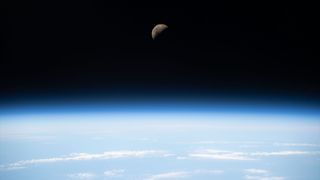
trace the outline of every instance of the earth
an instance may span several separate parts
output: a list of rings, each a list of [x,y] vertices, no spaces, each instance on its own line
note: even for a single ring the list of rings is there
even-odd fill
[[[0,113],[0,179],[12,180],[21,179],[43,180],[70,179],[117,179],[140,180],[193,179],[197,180],[218,179],[222,180],[231,179],[260,180],[299,180],[303,179],[314,180],[320,179],[320,126],[319,115],[304,114],[249,112],[220,112],[191,110],[182,112],[174,111],[122,111],[97,112],[69,111],[41,112],[35,110],[28,112]]]

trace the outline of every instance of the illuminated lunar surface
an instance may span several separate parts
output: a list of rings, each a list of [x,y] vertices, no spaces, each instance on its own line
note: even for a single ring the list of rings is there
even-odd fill
[[[156,39],[160,34],[168,28],[168,26],[164,24],[160,24],[156,25],[152,30],[152,34],[151,32],[152,39]]]

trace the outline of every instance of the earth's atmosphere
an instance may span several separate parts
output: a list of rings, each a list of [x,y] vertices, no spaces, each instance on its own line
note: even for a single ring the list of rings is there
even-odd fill
[[[250,112],[244,113],[187,111],[183,112],[119,112],[62,112],[26,113],[2,113],[0,124],[0,179],[6,180],[21,179],[43,180],[70,179],[118,179],[141,180],[190,179],[221,179],[274,180],[299,180],[303,179],[314,180],[320,179],[320,126],[319,115],[303,114]]]

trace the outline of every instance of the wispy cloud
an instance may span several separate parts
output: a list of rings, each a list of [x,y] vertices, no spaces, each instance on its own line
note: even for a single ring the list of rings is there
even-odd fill
[[[177,156],[176,159],[179,160],[185,160],[189,158],[185,156],[184,156]]]
[[[320,147],[320,144],[303,143],[274,143],[275,146],[282,146],[297,147]]]
[[[190,143],[192,144],[248,144],[261,145],[265,144],[265,142],[259,141],[213,141],[207,140],[209,141],[198,141]]]
[[[210,159],[215,160],[234,160],[243,161],[252,160],[256,160],[261,157],[278,156],[283,156],[304,155],[320,155],[320,151],[284,151],[264,152],[247,152],[227,151],[222,150],[206,149],[208,150],[203,150],[192,152],[194,153],[189,153],[187,157],[192,158]],[[179,156],[176,158],[183,159],[185,158]]]
[[[96,175],[92,173],[76,173],[74,174],[70,174],[69,173],[68,178],[73,179],[85,179],[83,180],[93,179],[97,176]]]
[[[245,169],[245,172],[252,174],[266,174],[270,172],[268,170],[260,169]]]
[[[101,153],[73,153],[69,155],[65,156],[48,158],[38,159],[25,160],[5,165],[0,165],[0,170],[11,170],[26,167],[33,164],[54,163],[58,162],[71,161],[75,161],[96,160],[110,159],[125,158],[134,158],[132,157],[138,158],[154,156],[167,157],[168,155],[169,154],[164,151],[150,150],[144,150],[140,151],[109,151]]]
[[[318,151],[277,151],[273,152],[258,152],[252,153],[249,155],[256,156],[283,156],[300,155],[320,155],[320,152]]]
[[[155,180],[170,179],[185,178],[189,176],[189,173],[184,171],[180,171],[176,172],[170,172],[164,173],[153,175],[146,179],[147,180]]]
[[[269,171],[264,169],[259,169],[254,168],[250,169],[245,169],[244,171],[246,175],[245,174],[245,179],[248,180],[282,180],[286,179],[284,177],[276,176],[272,176],[270,172]]]
[[[218,150],[210,150],[211,149],[207,150],[199,151],[189,154],[188,156],[190,157],[199,158],[209,159],[220,160],[253,160],[247,153],[241,152],[224,151]]]
[[[124,172],[126,171],[123,169],[111,169],[113,170],[108,170],[104,172],[104,175],[108,177],[122,177]]]
[[[7,171],[16,170],[24,169],[27,167],[21,166],[10,166],[0,165],[0,170],[5,171],[3,170]]]
[[[198,169],[193,171],[190,173],[195,174],[220,174],[225,172],[223,170],[209,169]]]
[[[170,179],[174,179],[187,178],[194,175],[199,174],[220,174],[225,172],[221,170],[203,169],[196,169],[198,170],[188,171],[183,171],[169,172],[158,174],[153,175],[146,179],[144,180],[155,180]]]
[[[246,175],[245,178],[247,180],[282,180],[286,179],[284,177],[270,176],[265,177],[263,176]]]

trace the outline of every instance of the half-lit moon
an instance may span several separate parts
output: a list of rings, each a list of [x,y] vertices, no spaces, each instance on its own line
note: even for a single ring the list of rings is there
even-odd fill
[[[152,34],[151,32],[152,38],[152,39],[156,39],[162,32],[168,28],[168,26],[164,24],[160,24],[156,25],[152,30]]]

